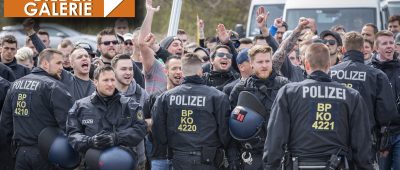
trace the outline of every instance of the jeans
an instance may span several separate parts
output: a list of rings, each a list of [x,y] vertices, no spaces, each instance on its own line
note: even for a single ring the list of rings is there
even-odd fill
[[[170,160],[165,159],[163,160],[152,160],[151,163],[151,169],[154,170],[171,170],[172,168],[172,164]]]
[[[390,137],[391,147],[387,156],[388,157],[380,157],[379,160],[379,164],[380,170],[391,170],[392,167],[393,169],[394,170],[399,170],[400,168],[400,134],[398,134]]]

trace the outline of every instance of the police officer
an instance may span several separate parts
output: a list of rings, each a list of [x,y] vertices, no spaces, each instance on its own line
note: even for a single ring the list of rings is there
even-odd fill
[[[13,141],[17,147],[16,162],[15,169],[50,169],[50,164],[39,155],[38,142],[38,135],[45,127],[58,127],[65,131],[65,124],[68,110],[73,104],[71,95],[66,91],[66,87],[58,81],[61,75],[63,58],[61,52],[53,49],[46,49],[39,54],[38,62],[40,66],[33,69],[32,73],[17,80],[11,85],[4,104],[0,120],[0,127],[3,137],[0,139],[3,146],[8,145]]]
[[[2,147],[1,149],[0,147],[0,162],[2,162],[1,166],[0,164],[0,169],[6,169],[4,170],[12,169],[13,165],[12,166],[13,161],[11,161],[11,157],[10,148],[6,147]],[[3,105],[7,92],[10,86],[10,82],[0,76],[0,110],[2,109]]]
[[[241,91],[248,91],[253,94],[254,94],[264,107],[263,109],[267,111],[267,115],[263,115],[264,122],[267,123],[269,118],[269,113],[273,102],[279,89],[284,85],[289,82],[285,77],[278,76],[272,68],[272,48],[266,45],[254,45],[248,52],[250,59],[250,63],[253,70],[253,74],[247,79],[238,83],[233,89],[230,95],[231,104],[233,108],[237,105],[238,97]],[[264,127],[259,133],[252,138],[245,140],[241,140],[239,146],[240,153],[244,154],[242,158],[243,162],[242,165],[243,169],[262,169],[262,164],[261,164],[263,148],[266,135],[266,130]],[[254,161],[245,160],[250,158]],[[242,138],[239,135],[238,138]]]
[[[129,149],[137,145],[143,140],[146,133],[146,128],[141,109],[138,103],[133,101],[134,99],[121,96],[119,92],[115,88],[115,74],[111,66],[102,66],[97,68],[96,69],[94,75],[94,83],[96,86],[96,92],[90,96],[86,97],[75,102],[75,103],[69,112],[67,122],[67,132],[70,143],[74,149],[84,154],[89,148],[94,148],[102,150],[114,146],[130,147],[127,149],[133,152],[135,152]]]
[[[331,68],[330,75],[332,79],[347,86],[357,90],[361,95],[367,104],[367,110],[369,114],[371,134],[375,130],[374,137],[378,136],[381,129],[389,125],[390,121],[398,118],[398,112],[395,104],[395,100],[388,77],[380,70],[371,67],[364,64],[363,53],[362,53],[364,41],[362,35],[356,32],[347,32],[344,37],[344,49],[345,53],[343,58],[343,62]],[[375,151],[379,150],[378,149],[375,143]],[[377,141],[375,138],[373,142]]]
[[[184,77],[183,84],[163,93],[156,101],[153,107],[153,126],[152,130],[155,143],[163,144],[167,144],[171,150],[173,168],[177,170],[198,169],[216,169],[223,158],[223,154],[220,149],[227,147],[231,139],[228,130],[229,104],[228,97],[223,93],[211,87],[206,86],[203,79],[200,76],[202,75],[201,60],[196,54],[190,53],[182,57],[182,69]]]
[[[357,91],[340,84],[332,81],[327,73],[330,65],[329,58],[329,50],[324,44],[313,44],[306,50],[305,63],[305,69],[309,75],[307,79],[301,82],[288,84],[281,88],[273,105],[270,119],[268,125],[268,133],[264,149],[263,161],[265,165],[265,169],[278,169],[283,162],[286,169],[307,169],[311,168],[330,169],[348,168],[353,164],[359,169],[373,169],[369,154],[370,156],[371,141],[369,127],[369,119],[367,114],[365,114],[367,107],[361,96]]]

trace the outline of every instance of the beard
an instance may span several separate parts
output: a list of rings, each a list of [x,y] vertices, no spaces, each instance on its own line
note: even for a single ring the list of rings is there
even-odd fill
[[[107,52],[102,55],[102,56],[106,58],[111,60],[111,58],[112,60],[115,55],[112,55],[108,52]]]

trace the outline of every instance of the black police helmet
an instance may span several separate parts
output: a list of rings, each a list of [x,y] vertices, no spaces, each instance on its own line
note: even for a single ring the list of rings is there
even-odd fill
[[[77,167],[80,163],[80,158],[79,153],[75,151],[69,143],[66,135],[59,129],[55,127],[48,127],[43,129],[39,135],[38,139],[38,143],[40,154],[47,160],[52,164],[61,168],[69,169],[73,169]]]
[[[121,147],[115,146],[116,147],[111,147],[104,150],[100,150],[91,148],[86,152],[85,156],[85,160],[86,164],[89,169],[90,170],[134,170],[136,166],[137,161],[136,157]]]
[[[229,121],[229,128],[231,136],[237,140],[242,141],[248,140],[252,138],[258,134],[263,127],[263,124],[266,122],[264,117],[268,114],[265,109],[265,108],[257,98],[251,93],[247,91],[242,91],[239,95],[237,105],[232,112]]]

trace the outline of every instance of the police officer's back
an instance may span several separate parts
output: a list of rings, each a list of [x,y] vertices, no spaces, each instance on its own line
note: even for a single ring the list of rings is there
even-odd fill
[[[332,79],[347,86],[357,90],[363,97],[367,105],[368,110],[370,114],[371,127],[387,125],[390,120],[397,117],[397,112],[391,87],[388,78],[385,73],[377,69],[371,67],[364,64],[362,49],[363,49],[363,36],[356,32],[349,32],[345,34],[344,47],[346,51],[344,55],[343,62],[331,68],[330,75]]]
[[[111,66],[104,66],[96,68],[94,75],[96,88],[96,92],[90,96],[86,97],[75,102],[74,106],[69,111],[67,123],[67,132],[70,143],[74,149],[84,154],[88,149],[93,148],[103,150],[115,146],[123,146],[128,147],[131,152],[135,152],[129,148],[131,148],[137,145],[143,140],[146,133],[146,129],[141,108],[138,103],[134,101],[134,99],[122,96],[115,88],[115,74]]]
[[[31,74],[25,76],[15,81],[11,86],[4,104],[0,120],[0,128],[5,138],[0,139],[2,143],[7,145],[11,143],[11,135],[18,148],[16,159],[16,169],[29,169],[29,167],[36,169],[46,169],[50,168],[47,162],[41,156],[37,147],[39,134],[45,127],[58,127],[65,131],[65,124],[68,110],[72,105],[72,98],[62,83],[58,81],[60,79],[62,67],[62,53],[56,50],[51,49],[47,49],[39,54],[39,67],[33,69]],[[34,163],[29,159],[35,159]]]
[[[329,50],[324,44],[313,44],[306,50],[305,69],[309,75],[307,79],[298,83],[291,83],[286,85],[279,90],[277,97],[272,107],[272,111],[268,126],[268,133],[264,150],[265,150],[263,160],[265,165],[265,169],[278,169],[282,159],[285,155],[285,161],[286,169],[294,169],[300,166],[309,165],[320,166],[323,170],[325,165],[332,165],[332,169],[338,169],[334,166],[337,162],[341,168],[346,167],[346,160],[350,167],[353,163],[358,169],[373,169],[370,159],[371,143],[368,115],[366,113],[366,105],[361,96],[357,91],[340,84],[332,81],[327,73],[329,66]],[[338,160],[337,157],[341,160],[328,162],[328,160]]]
[[[201,65],[201,59],[195,54],[188,54],[182,58],[182,68],[184,76],[183,84],[163,93],[156,101],[153,108],[153,138],[156,143],[167,144],[171,148],[173,167],[178,170],[185,169],[216,169],[215,164],[220,163],[215,158],[222,155],[218,152],[222,148],[226,148],[231,139],[228,130],[229,104],[228,97],[223,93],[212,87],[206,86],[201,76],[202,72]]]

